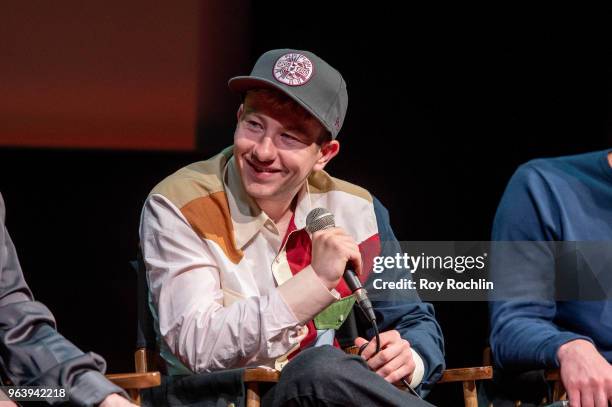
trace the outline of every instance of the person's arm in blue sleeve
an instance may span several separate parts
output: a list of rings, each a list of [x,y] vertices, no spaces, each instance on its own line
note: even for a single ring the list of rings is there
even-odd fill
[[[503,368],[520,368],[558,367],[557,350],[562,344],[575,339],[589,339],[562,329],[553,322],[557,310],[554,298],[556,246],[550,242],[559,240],[558,203],[554,193],[537,167],[530,162],[519,168],[510,180],[498,207],[493,226],[490,272],[496,288],[493,300],[489,304],[491,329],[490,342],[495,364]]]
[[[394,299],[387,301],[373,301],[380,331],[382,332],[393,329],[397,330],[403,338],[409,341],[411,346],[423,360],[424,372],[421,384],[417,389],[422,395],[426,394],[440,377],[445,366],[444,355],[444,343],[442,331],[435,318],[434,307],[430,304],[421,302],[416,294],[412,300]],[[394,256],[401,252],[401,248],[391,228],[387,209],[382,205],[378,199],[374,198],[374,206],[381,246],[381,256]],[[369,338],[373,336],[373,331],[369,330],[366,334]]]
[[[57,332],[53,316],[46,306],[35,301],[24,279],[14,246],[4,224],[4,203],[0,194],[0,367],[14,385],[31,386],[60,386],[66,389],[71,405],[90,406],[97,405],[114,393],[125,394],[122,389],[108,381],[103,375],[105,368],[105,362],[100,356],[93,353],[84,353]]]

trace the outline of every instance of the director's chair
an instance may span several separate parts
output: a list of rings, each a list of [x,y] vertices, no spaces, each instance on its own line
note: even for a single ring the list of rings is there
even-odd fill
[[[130,264],[136,269],[138,282],[138,315],[137,348],[135,354],[135,364],[136,374],[146,374],[152,371],[159,377],[159,372],[165,372],[164,363],[160,356],[154,329],[153,319],[148,306],[148,287],[144,265],[139,253],[138,260]],[[476,381],[491,379],[493,374],[491,366],[477,367],[450,369],[444,370],[438,383],[462,383],[464,403],[465,407],[478,407]],[[262,384],[279,382],[280,375],[279,371],[263,368],[245,368],[241,376],[246,388],[246,407],[260,407]],[[357,354],[358,348],[354,346],[349,346],[343,349],[348,353]],[[140,403],[140,397],[134,399]]]
[[[543,397],[539,402],[539,405],[543,406],[567,399],[567,394],[562,382],[559,369],[545,369],[541,370],[533,370],[522,373],[538,377],[548,383],[549,388],[550,390],[548,396]],[[516,406],[521,406],[524,402],[518,394],[520,383],[513,386],[511,386],[517,390],[508,395]],[[492,366],[493,357],[492,352],[490,347],[486,347],[483,353],[483,364]],[[501,372],[494,370],[495,379],[497,379]],[[489,402],[486,407],[495,407],[495,403]],[[516,373],[512,376],[520,377],[521,373]],[[504,389],[504,393],[508,394],[508,391]],[[489,396],[494,396],[497,394],[492,394]],[[521,382],[518,378],[517,382]]]

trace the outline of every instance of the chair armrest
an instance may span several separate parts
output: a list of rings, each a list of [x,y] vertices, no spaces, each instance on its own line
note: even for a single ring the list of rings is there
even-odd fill
[[[484,366],[482,367],[461,368],[451,369],[447,369],[443,371],[441,379],[436,383],[441,383],[460,382],[468,380],[472,381],[490,379],[493,377],[493,372],[491,366]]]
[[[159,386],[161,383],[161,377],[159,372],[149,372],[145,373],[136,373],[114,374],[105,375],[107,379],[118,386],[124,389],[144,389]]]
[[[244,383],[253,382],[271,382],[273,383],[278,382],[280,376],[280,372],[274,370],[263,368],[246,368],[243,377]]]
[[[466,380],[480,380],[491,379],[493,375],[491,366],[485,366],[483,367],[461,368],[444,370],[441,378],[438,383],[460,382]],[[244,373],[243,378],[244,382],[278,382],[280,375],[279,371],[262,368],[247,368]]]
[[[481,380],[492,379],[493,375],[493,370],[491,366],[484,366],[480,367],[463,368],[451,369],[447,369],[443,371],[441,379],[436,383],[443,383],[458,382],[470,380],[472,381]],[[358,354],[358,347],[354,346],[349,346],[343,350],[351,354]]]
[[[548,381],[559,381],[561,380],[560,371],[559,369],[552,369],[550,370],[546,370],[545,373],[545,379]]]

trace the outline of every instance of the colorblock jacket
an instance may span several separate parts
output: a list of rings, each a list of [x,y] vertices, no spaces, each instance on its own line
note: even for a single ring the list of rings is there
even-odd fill
[[[230,147],[208,160],[195,163],[181,169],[164,180],[152,190],[143,208],[140,231],[141,243],[150,291],[150,304],[161,344],[161,352],[172,374],[210,371],[247,366],[265,366],[280,368],[300,349],[317,344],[337,344],[329,318],[339,315],[340,323],[346,315],[329,313],[329,306],[343,301],[350,293],[343,281],[331,292],[323,285],[310,265],[310,237],[304,228],[307,214],[314,208],[325,207],[335,215],[336,225],[345,230],[358,242],[366,271],[371,270],[374,257],[380,255],[388,240],[397,243],[390,226],[386,209],[365,189],[332,177],[324,171],[313,172],[298,195],[296,207],[286,235],[281,236],[272,221],[245,192]],[[444,366],[442,333],[435,319],[432,305],[417,300],[409,302],[378,301],[374,303],[381,331],[396,329],[411,343],[417,365],[413,380],[415,386],[422,380],[424,391],[437,379]],[[362,326],[361,333],[369,339],[372,333]]]

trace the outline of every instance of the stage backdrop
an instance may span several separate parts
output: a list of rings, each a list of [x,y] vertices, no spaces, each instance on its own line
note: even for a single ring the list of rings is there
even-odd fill
[[[193,0],[174,2],[152,2],[144,0],[118,1],[92,1],[64,0],[60,2],[10,0],[4,3],[0,15],[0,77],[2,81],[0,103],[0,146],[75,147],[99,148],[188,150],[194,148],[197,104],[198,54],[199,23],[201,18],[199,1]]]

